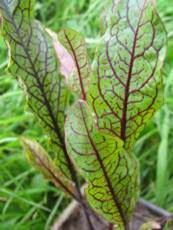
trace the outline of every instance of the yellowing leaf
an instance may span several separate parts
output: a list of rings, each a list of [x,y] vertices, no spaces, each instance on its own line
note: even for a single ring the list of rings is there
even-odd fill
[[[75,189],[73,183],[64,177],[64,176],[58,168],[57,170],[57,168],[52,160],[49,156],[47,152],[36,142],[29,139],[23,138],[21,138],[22,143],[28,159],[30,163],[44,175],[48,180],[52,181],[55,185],[56,186],[62,189],[69,195],[73,196],[75,193]]]

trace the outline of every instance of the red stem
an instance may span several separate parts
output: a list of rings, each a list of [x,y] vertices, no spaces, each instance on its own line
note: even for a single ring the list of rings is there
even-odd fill
[[[108,230],[113,230],[114,225],[113,224],[109,224],[109,226]]]

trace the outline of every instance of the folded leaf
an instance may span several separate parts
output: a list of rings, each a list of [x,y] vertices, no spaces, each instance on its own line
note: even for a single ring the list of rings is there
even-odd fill
[[[64,29],[59,32],[58,37],[58,38],[61,43],[67,50],[71,55],[73,59],[75,67],[73,73],[72,71],[67,80],[67,82],[69,85],[79,97],[85,100],[87,91],[90,84],[90,75],[91,71],[88,59],[87,49],[85,41],[85,38],[79,33],[71,29]]]
[[[41,24],[34,20],[34,15],[33,11],[34,5],[34,0],[15,0],[11,1],[5,0],[0,0],[0,11],[4,19],[3,34],[9,44],[11,54],[11,65],[10,70],[12,74],[19,78],[28,96],[28,105],[40,120],[42,125],[51,139],[52,147],[57,154],[57,164],[65,175],[70,178],[71,176],[69,170],[71,166],[70,160],[67,154],[64,142],[64,129],[65,111],[67,104],[68,106],[69,94],[65,84],[65,79],[58,73],[59,69],[59,65],[52,40]]]
[[[92,112],[84,101],[78,101],[71,109],[68,114],[65,128],[66,138],[66,144],[68,147],[68,151],[82,174],[89,184],[86,193],[87,199],[91,207],[100,214],[107,220],[118,225],[118,229],[124,229],[128,222],[132,214],[138,195],[139,187],[138,172],[139,174],[138,164],[134,156],[125,152],[123,149],[123,144],[121,140],[113,136],[100,131],[96,128],[95,119]]]
[[[125,0],[117,1],[113,0],[111,10],[105,19],[106,23],[106,27],[102,42],[99,46],[96,56],[95,65],[95,73],[93,79],[93,87],[91,87],[88,98],[89,103],[92,105],[97,117],[98,125],[100,129],[105,129],[121,139],[125,142],[125,148],[129,149],[133,146],[136,139],[148,121],[162,104],[163,99],[161,70],[165,56],[165,51],[166,35],[164,27],[157,13],[152,0]]]
[[[21,140],[28,159],[31,164],[37,169],[49,180],[53,182],[56,186],[61,188],[62,189],[69,195],[73,196],[74,193],[75,195],[75,189],[73,183],[64,177],[64,176],[57,168],[52,160],[49,156],[47,152],[36,142],[25,138],[22,138]]]
[[[76,66],[75,68],[75,63],[73,58],[72,56],[63,45],[59,42],[57,34],[52,31],[48,29],[47,30],[48,32],[53,39],[54,46],[56,53],[61,65],[60,69],[62,74],[66,79],[67,84],[69,84],[69,79],[72,74],[73,73],[74,73]]]

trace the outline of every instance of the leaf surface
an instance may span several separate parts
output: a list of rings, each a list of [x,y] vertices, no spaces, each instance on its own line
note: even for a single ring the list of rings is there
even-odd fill
[[[146,124],[162,104],[163,100],[163,89],[161,70],[165,54],[166,33],[163,25],[156,11],[153,1],[149,0],[125,0],[117,1],[113,0],[110,12],[106,15],[106,28],[102,41],[97,50],[94,68],[94,76],[92,82],[93,83],[89,93],[88,100],[96,114],[99,128],[107,131],[122,139],[125,143],[125,148],[130,150],[133,146],[135,141]]]
[[[67,50],[73,58],[74,66],[75,67],[73,73],[72,71],[67,80],[68,84],[79,97],[80,98],[85,100],[86,98],[86,94],[88,90],[90,83],[90,76],[91,70],[88,58],[87,49],[85,41],[85,38],[79,33],[71,29],[62,29],[58,34],[58,38],[61,43]]]
[[[11,73],[17,77],[22,82],[22,86],[26,92],[28,99],[28,105],[40,120],[43,127],[51,139],[51,146],[56,153],[57,160],[57,164],[66,177],[71,177],[70,172],[71,163],[66,151],[64,140],[64,128],[65,112],[69,99],[69,94],[65,84],[64,78],[58,73],[59,69],[59,63],[56,56],[52,40],[46,31],[40,23],[34,20],[34,11],[33,13],[34,4],[34,0],[14,0],[10,1],[6,0],[2,0],[0,3],[0,11],[3,17],[3,33],[9,45],[11,61],[10,69]]]
[[[76,164],[78,166],[81,173],[87,181],[89,185],[86,191],[87,200],[93,209],[100,214],[107,220],[118,225],[120,229],[124,229],[123,226],[126,226],[131,216],[137,200],[139,187],[138,176],[138,164],[134,156],[126,153],[123,149],[123,144],[121,140],[113,136],[100,131],[96,128],[95,119],[92,112],[88,106],[84,101],[77,101],[68,113],[65,129],[66,137],[66,144],[68,147],[68,151]]]

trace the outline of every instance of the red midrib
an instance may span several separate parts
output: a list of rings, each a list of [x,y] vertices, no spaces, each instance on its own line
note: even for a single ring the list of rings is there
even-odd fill
[[[92,147],[94,151],[99,164],[100,164],[101,169],[103,170],[103,174],[105,178],[107,185],[111,194],[116,207],[117,207],[118,210],[123,223],[125,228],[126,229],[128,230],[127,221],[126,215],[125,214],[122,208],[122,206],[119,201],[117,196],[113,188],[113,186],[111,180],[110,180],[103,162],[102,163],[102,159],[100,157],[99,153],[91,136],[86,123],[85,117],[83,111],[82,105],[80,103],[81,114],[82,112],[82,118],[84,122],[85,129],[86,129],[89,140]]]
[[[123,107],[121,123],[121,138],[125,143],[126,139],[126,135],[127,119],[128,102],[129,98],[130,86],[132,75],[134,65],[135,57],[135,53],[137,42],[137,37],[138,35],[140,22],[143,14],[143,10],[141,10],[141,13],[137,27],[134,37],[134,40],[132,49],[132,53],[130,62],[129,66],[130,66],[128,74],[127,81],[125,89],[125,95]]]
[[[70,40],[64,30],[64,34],[66,38],[72,52],[75,62],[78,74],[80,86],[81,87],[82,97],[84,98],[82,98],[85,102],[86,100],[86,94],[83,83],[82,76],[79,64],[77,58],[76,53]]]

